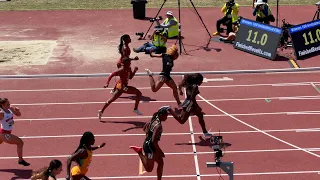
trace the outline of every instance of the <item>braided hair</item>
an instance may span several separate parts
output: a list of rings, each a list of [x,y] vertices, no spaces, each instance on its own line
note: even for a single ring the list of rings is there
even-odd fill
[[[180,84],[181,86],[186,88],[196,84],[197,86],[198,84],[198,83],[203,81],[203,75],[199,73],[192,73],[194,74],[189,74],[185,75],[185,76],[181,83]]]
[[[123,34],[125,35],[122,35],[120,39],[120,43],[118,47],[118,50],[121,55],[122,57],[123,55],[122,49],[125,41],[125,40],[129,38],[130,36],[127,34]]]
[[[149,130],[151,125],[153,124],[153,122],[157,120],[159,116],[164,114],[168,114],[167,110],[164,108],[160,108],[158,111],[153,114],[151,121],[146,124],[144,128],[144,129]]]
[[[94,136],[92,132],[88,131],[86,132],[82,135],[82,136],[80,140],[79,146],[78,147],[75,151],[76,153],[79,149],[84,148],[89,148],[85,146],[88,144],[93,138],[94,140]]]
[[[61,161],[60,161],[56,159],[55,159],[50,162],[49,167],[45,167],[39,170],[34,172],[31,178],[31,180],[36,180],[40,179],[43,180],[47,180],[49,176],[55,168],[56,169],[57,169],[61,167],[62,165]]]

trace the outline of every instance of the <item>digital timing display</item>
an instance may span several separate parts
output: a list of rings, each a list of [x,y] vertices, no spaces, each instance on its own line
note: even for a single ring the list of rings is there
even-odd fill
[[[310,22],[291,27],[289,30],[291,37],[293,46],[295,51],[295,55],[297,59],[303,59],[316,55],[320,53],[320,20],[316,20],[311,22]]]
[[[236,36],[236,39],[234,44],[234,48],[262,57],[269,59],[274,60],[277,54],[277,49],[282,33],[282,29],[280,28],[265,24],[250,20],[243,18],[240,21],[240,26]]]

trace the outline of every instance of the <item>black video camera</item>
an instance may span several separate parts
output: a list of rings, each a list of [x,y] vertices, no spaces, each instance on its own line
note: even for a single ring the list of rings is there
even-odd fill
[[[216,162],[220,162],[221,158],[222,157],[223,157],[222,151],[221,149],[223,145],[223,140],[222,136],[213,136],[212,138],[211,136],[210,142],[213,144],[212,149],[214,150],[215,156],[215,160]]]
[[[136,36],[140,36],[140,38],[143,37],[144,33],[145,32],[136,32]]]
[[[158,21],[163,19],[162,16],[157,17],[159,18],[152,18],[148,20],[151,22]]]

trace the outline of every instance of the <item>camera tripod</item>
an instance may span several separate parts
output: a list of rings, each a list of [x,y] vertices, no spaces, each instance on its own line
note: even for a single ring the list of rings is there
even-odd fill
[[[176,42],[176,45],[179,40],[180,54],[181,56],[182,50],[182,45],[185,52],[186,51],[183,44],[181,37],[181,24],[180,26],[181,21],[180,4],[180,0],[178,0],[178,6],[179,22],[179,31],[178,38]],[[209,36],[209,39],[205,48],[203,49],[208,49],[208,47],[210,43],[211,39],[211,35],[205,24],[202,19],[202,18],[198,12],[192,1],[193,0],[189,0],[198,16],[207,32]],[[167,0],[164,0],[164,1],[157,13],[155,17],[155,18],[158,17],[159,14]],[[154,22],[153,21],[144,36],[143,38],[144,40],[153,25]]]
[[[318,8],[313,18],[313,20],[318,20],[319,19],[320,7],[320,6],[317,6]]]

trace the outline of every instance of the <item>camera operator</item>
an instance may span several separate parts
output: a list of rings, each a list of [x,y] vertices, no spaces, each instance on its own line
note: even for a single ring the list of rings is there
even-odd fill
[[[167,38],[163,35],[162,34],[163,28],[159,27],[155,27],[155,28],[154,32],[150,38],[152,41],[152,43],[148,42],[141,46],[142,47],[137,48],[133,48],[133,51],[137,53],[141,52],[145,52],[146,54],[150,54],[151,52],[155,52],[156,54],[160,54],[164,52],[166,52],[166,46]]]
[[[239,22],[240,21],[240,17],[239,17],[239,21],[237,21],[237,22],[233,23],[232,28],[233,26],[233,32],[230,32],[227,37],[220,37],[219,40],[224,42],[227,43],[233,43],[235,41],[236,37],[236,35],[240,26],[240,22]]]
[[[228,33],[233,32],[233,23],[235,23],[238,19],[239,8],[239,4],[234,2],[234,0],[227,0],[229,1],[225,3],[221,10],[222,13],[224,13],[224,17],[218,20],[216,24],[217,30],[217,32],[213,33],[214,36],[219,35],[221,34],[219,33],[224,31],[220,28],[221,24],[222,24],[226,25],[227,29],[227,34],[230,34]]]
[[[172,12],[170,11],[169,10],[166,14],[167,17],[161,25],[157,20],[158,25],[163,28],[164,28],[163,35],[170,39],[173,38],[177,38],[179,34],[179,24],[178,20],[174,17]]]
[[[270,22],[274,22],[275,20],[274,16],[272,14],[271,10],[269,6],[266,2],[265,0],[258,0],[254,3],[255,7],[255,8],[253,12],[253,16],[256,16],[256,21],[259,22],[267,24],[270,24]]]

